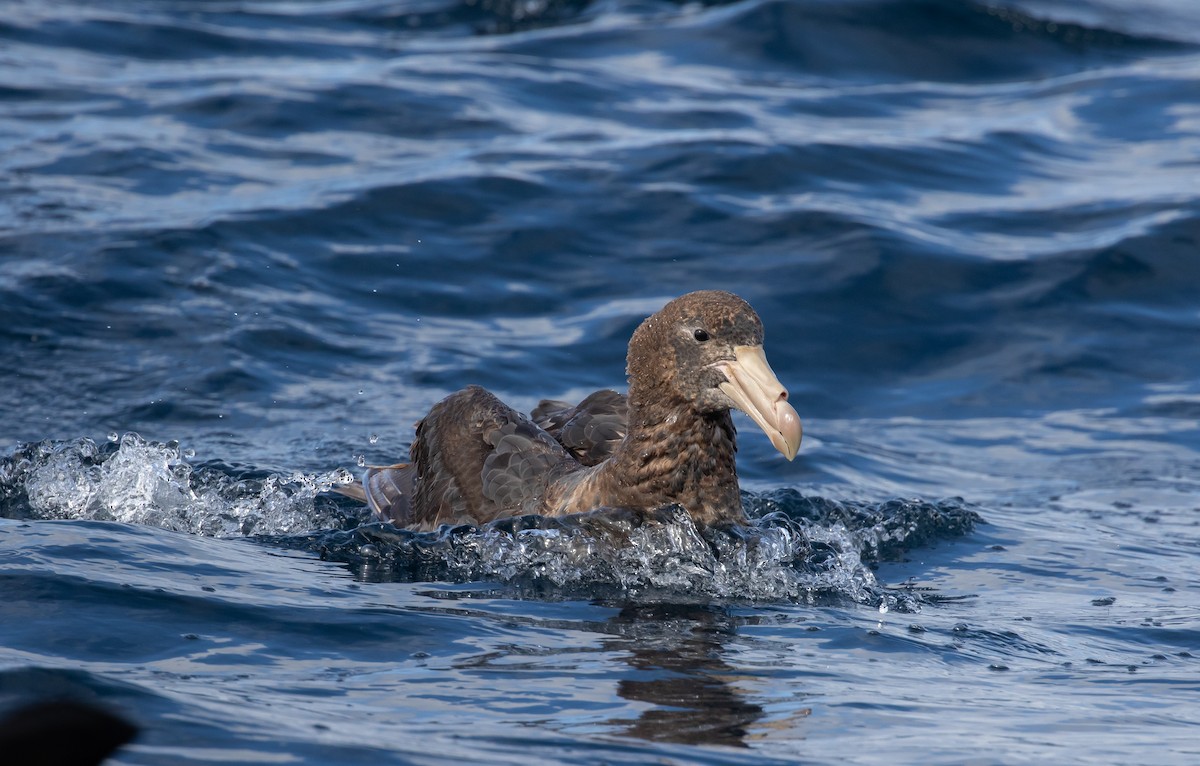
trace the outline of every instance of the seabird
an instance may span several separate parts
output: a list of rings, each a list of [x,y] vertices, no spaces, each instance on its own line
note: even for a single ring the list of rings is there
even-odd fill
[[[611,507],[646,513],[671,504],[681,505],[699,526],[745,522],[735,465],[736,434],[729,410],[738,409],[750,416],[787,460],[795,457],[802,437],[801,421],[764,355],[762,321],[748,303],[727,291],[698,291],[674,299],[639,325],[629,344],[627,360],[628,395],[598,391],[575,406],[545,399],[527,418],[481,387],[470,386],[441,400],[417,425],[409,463],[369,468],[361,481],[338,489],[367,503],[379,518],[410,529],[431,530],[445,524],[480,524],[504,517],[532,514],[559,516]]]

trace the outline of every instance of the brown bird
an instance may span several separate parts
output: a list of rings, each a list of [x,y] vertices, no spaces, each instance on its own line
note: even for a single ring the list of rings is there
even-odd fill
[[[763,354],[763,324],[748,302],[723,291],[699,291],[679,297],[642,322],[630,341],[627,358],[628,396],[600,390],[573,407],[563,402],[543,401],[529,418],[509,407],[485,389],[473,385],[442,400],[417,425],[409,463],[368,469],[362,481],[339,489],[366,502],[380,518],[411,529],[430,530],[444,524],[477,524],[527,513],[560,516],[606,507],[649,512],[670,504],[680,504],[698,525],[745,523],[735,466],[736,436],[729,409],[736,408],[748,414],[787,459],[795,458],[802,436],[800,419]]]

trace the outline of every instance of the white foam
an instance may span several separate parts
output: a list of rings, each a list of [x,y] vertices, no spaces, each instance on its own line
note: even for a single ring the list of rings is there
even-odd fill
[[[40,445],[28,468],[25,487],[34,517],[50,519],[96,519],[160,527],[176,531],[215,536],[262,534],[288,534],[331,527],[336,518],[318,509],[314,501],[318,494],[350,479],[344,470],[317,475],[297,473],[287,477],[269,477],[259,480],[238,480],[214,470],[196,472],[175,443],[162,444],[145,440],[132,432],[119,438],[117,451],[105,457],[90,438],[54,445]]]

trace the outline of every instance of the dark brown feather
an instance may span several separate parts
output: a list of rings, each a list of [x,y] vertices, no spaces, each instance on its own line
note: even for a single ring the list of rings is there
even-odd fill
[[[372,507],[381,518],[405,526],[431,530],[442,524],[477,523],[508,515],[539,511],[548,482],[580,466],[551,436],[481,387],[473,386],[451,395],[434,406],[428,415],[417,424],[416,437],[411,449],[412,465],[368,470],[364,489]]]
[[[623,439],[627,431],[628,419],[628,407],[626,397],[612,390],[599,390],[588,396],[575,406],[556,400],[543,400],[531,414],[535,423],[552,436],[584,466],[594,466],[609,458]]]

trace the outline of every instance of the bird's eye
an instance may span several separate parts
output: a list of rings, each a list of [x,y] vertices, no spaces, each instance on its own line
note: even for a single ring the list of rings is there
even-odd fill
[[[708,341],[710,338],[708,332],[703,329],[696,329],[693,334],[695,340],[702,343]]]

